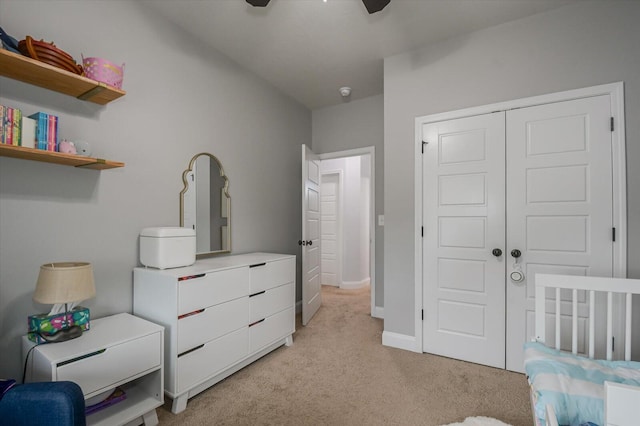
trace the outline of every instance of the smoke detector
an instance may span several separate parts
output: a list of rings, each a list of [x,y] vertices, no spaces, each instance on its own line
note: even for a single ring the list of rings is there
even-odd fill
[[[352,88],[345,86],[345,87],[341,87],[339,90],[339,94],[340,93],[342,97],[348,97],[351,93]]]

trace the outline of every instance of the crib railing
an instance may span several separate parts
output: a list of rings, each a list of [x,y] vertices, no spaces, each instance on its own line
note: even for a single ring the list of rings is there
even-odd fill
[[[588,326],[588,339],[589,343],[588,354],[589,358],[594,358],[595,352],[595,319],[596,293],[601,292],[606,294],[606,359],[611,360],[613,356],[613,350],[614,294],[620,294],[624,295],[625,325],[625,349],[624,360],[631,360],[632,310],[632,294],[640,294],[640,280],[632,279],[558,275],[548,274],[535,274],[535,331],[537,340],[551,346],[551,342],[546,342],[546,288],[555,288],[555,348],[560,350],[561,332],[561,289],[567,289],[572,290],[571,306],[571,349],[574,354],[578,354],[578,290],[584,290],[588,292],[589,307]]]

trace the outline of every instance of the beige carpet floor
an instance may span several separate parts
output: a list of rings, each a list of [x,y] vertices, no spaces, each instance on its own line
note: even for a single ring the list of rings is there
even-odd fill
[[[527,382],[524,375],[433,355],[416,353],[383,346],[381,342],[384,321],[370,317],[370,294],[368,288],[360,290],[340,290],[333,287],[323,286],[323,305],[307,327],[302,327],[298,320],[293,347],[281,347],[190,400],[185,411],[176,415],[170,413],[171,401],[167,396],[165,405],[157,410],[161,425],[439,425],[460,422],[470,416],[492,417],[515,426],[532,424]]]

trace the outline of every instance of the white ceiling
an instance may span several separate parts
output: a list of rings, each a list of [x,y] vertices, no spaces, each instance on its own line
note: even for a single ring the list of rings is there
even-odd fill
[[[187,32],[213,47],[244,67],[254,72],[311,110],[344,102],[337,90],[343,86],[351,86],[352,93],[349,99],[354,100],[383,93],[383,58],[418,48],[437,41],[556,8],[579,0],[394,0],[381,12],[369,16],[361,0],[274,0],[265,8],[254,8],[242,0],[165,0],[146,2],[147,7],[153,8]]]

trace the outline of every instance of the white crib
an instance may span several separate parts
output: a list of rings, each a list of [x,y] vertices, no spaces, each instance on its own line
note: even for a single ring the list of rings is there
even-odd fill
[[[525,344],[525,368],[530,383],[534,423],[540,425],[557,426],[559,418],[562,424],[576,425],[588,421],[607,426],[640,426],[640,363],[631,361],[632,312],[632,295],[640,293],[640,280],[631,279],[535,274],[535,326],[536,342]],[[588,349],[587,356],[578,355],[579,291],[587,292],[583,302],[587,307]],[[596,339],[603,337],[596,334],[596,322],[596,311],[599,307],[606,309],[605,342],[607,360],[595,360]],[[571,353],[561,351],[561,308],[569,302],[571,307]],[[613,331],[614,318],[624,318],[624,361],[613,361]],[[555,344],[546,341],[546,327],[548,315],[554,315]],[[561,299],[562,289],[567,289],[571,295],[569,301]],[[616,313],[613,309],[622,304],[624,312]],[[552,307],[553,313],[547,312],[547,307]],[[549,293],[556,296],[548,300]],[[621,299],[622,303],[615,303],[616,299]],[[606,297],[606,301],[598,302]]]

